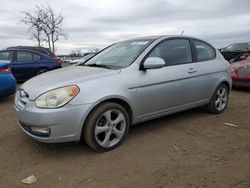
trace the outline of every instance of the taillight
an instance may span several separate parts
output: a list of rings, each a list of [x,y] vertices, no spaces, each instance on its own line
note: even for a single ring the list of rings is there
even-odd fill
[[[62,64],[62,61],[59,59],[55,59],[57,64],[60,65]]]
[[[231,73],[235,72],[236,68],[231,67]]]
[[[9,68],[0,68],[0,74],[11,73],[11,72]]]
[[[53,52],[51,55],[52,58],[57,58],[57,57]]]

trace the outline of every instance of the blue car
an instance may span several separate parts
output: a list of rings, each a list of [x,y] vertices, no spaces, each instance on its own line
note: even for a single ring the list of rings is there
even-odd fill
[[[17,81],[25,81],[35,76],[51,70],[61,68],[61,60],[57,59],[55,59],[46,55],[42,54],[32,50],[18,49],[6,49],[8,50],[4,50],[0,51],[0,61],[2,60],[6,60],[10,61],[9,66],[10,69]]]
[[[16,80],[13,76],[8,66],[11,63],[8,61],[1,61],[0,59],[0,98],[6,97],[15,93],[16,89]]]

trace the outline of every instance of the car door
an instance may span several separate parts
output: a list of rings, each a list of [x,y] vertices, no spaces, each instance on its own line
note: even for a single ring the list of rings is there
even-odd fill
[[[159,57],[165,60],[166,66],[162,68],[156,69],[150,69],[141,71],[141,86],[140,90],[141,94],[141,110],[142,114],[141,118],[149,118],[156,115],[163,114],[170,112],[178,111],[182,109],[189,108],[193,106],[197,106],[203,102],[202,91],[201,87],[203,83],[200,70],[199,64],[195,63],[193,59],[192,50],[189,39],[183,38],[177,38],[173,39],[168,39],[156,45],[150,53],[145,57]]]
[[[195,57],[197,64],[199,64],[201,71],[203,75],[202,80],[203,78],[203,84],[201,87],[203,92],[200,94],[203,94],[203,98],[207,99],[209,101],[214,91],[217,86],[217,81],[220,80],[221,74],[221,73],[225,71],[225,66],[228,66],[228,63],[223,58],[217,59],[216,56],[216,51],[212,46],[205,42],[200,40],[194,39],[192,40],[195,52]]]
[[[15,55],[12,62],[11,62],[10,66],[11,70],[18,81],[19,80],[26,80],[30,78],[34,75],[34,70],[35,70],[37,66],[33,59],[33,53],[28,51],[18,51],[20,50],[16,51]]]

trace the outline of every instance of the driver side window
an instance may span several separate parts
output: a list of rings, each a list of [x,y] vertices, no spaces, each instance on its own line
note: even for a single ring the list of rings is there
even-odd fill
[[[166,61],[166,66],[176,65],[180,64],[191,63],[192,61],[191,47],[190,46],[189,40],[185,39],[172,39],[161,43],[156,47],[153,50],[150,54],[149,57],[158,57],[164,59],[165,63]]]

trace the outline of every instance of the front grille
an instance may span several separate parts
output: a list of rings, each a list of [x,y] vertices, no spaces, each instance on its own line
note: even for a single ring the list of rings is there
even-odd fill
[[[239,76],[243,77],[248,75],[249,73],[250,75],[250,67],[246,68],[242,68],[238,70]]]

